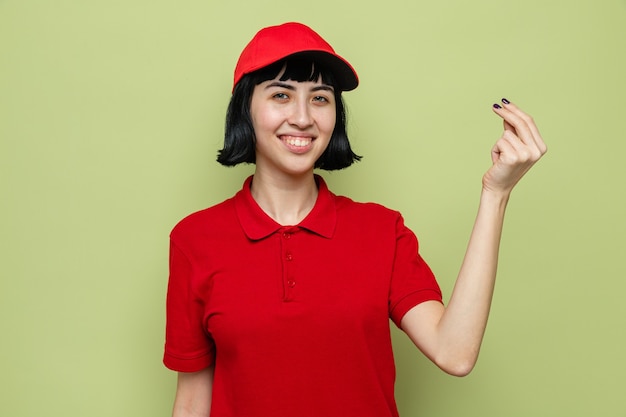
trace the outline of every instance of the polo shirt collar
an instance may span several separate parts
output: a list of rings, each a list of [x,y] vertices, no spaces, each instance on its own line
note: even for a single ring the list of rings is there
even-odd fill
[[[234,197],[236,213],[244,232],[250,240],[260,240],[270,235],[283,227],[264,212],[252,197],[250,187],[252,182],[253,176],[249,176],[245,181],[242,188]],[[331,193],[322,177],[315,174],[315,179],[318,186],[318,196],[315,204],[311,212],[296,226],[306,229],[323,237],[328,238],[332,238],[336,224],[336,219],[335,196]]]

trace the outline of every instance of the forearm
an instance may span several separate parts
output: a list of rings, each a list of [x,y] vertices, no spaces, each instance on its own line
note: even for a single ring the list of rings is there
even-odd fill
[[[198,372],[188,373],[179,372],[178,377],[178,381],[172,416],[175,417],[209,417],[210,413],[214,368],[210,367]]]
[[[461,368],[460,374],[469,372],[476,362],[486,326],[495,284],[499,249],[508,194],[499,194],[487,191],[482,191],[479,208],[463,262],[447,307],[437,326],[438,352],[437,360],[442,367],[451,366]]]
[[[192,408],[191,404],[185,404],[175,403],[173,410],[172,417],[210,417],[210,411],[203,410],[199,410]]]

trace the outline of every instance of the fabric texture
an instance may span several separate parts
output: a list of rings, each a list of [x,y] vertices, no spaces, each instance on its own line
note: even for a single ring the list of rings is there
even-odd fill
[[[373,203],[358,203],[330,192],[322,178],[317,176],[319,194],[312,212],[297,226],[281,226],[263,212],[250,194],[251,176],[235,196],[217,205],[186,217],[172,230],[164,364],[170,369],[182,372],[198,371],[214,364],[215,370],[211,417],[294,417],[370,417],[398,416],[394,395],[395,368],[390,335],[390,318],[397,326],[407,311],[419,303],[430,300],[441,302],[441,293],[433,274],[418,252],[418,242],[399,213]]]

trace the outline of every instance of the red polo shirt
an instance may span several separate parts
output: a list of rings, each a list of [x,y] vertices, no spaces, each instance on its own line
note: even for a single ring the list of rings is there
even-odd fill
[[[171,369],[184,372],[198,371],[215,363],[211,417],[381,417],[398,415],[394,397],[395,372],[389,325],[390,318],[398,325],[404,314],[412,307],[426,300],[441,300],[441,292],[431,271],[419,255],[417,237],[405,226],[399,213],[372,203],[358,203],[330,192],[321,177],[317,177],[319,196],[311,213],[297,226],[281,226],[263,212],[250,194],[251,177],[234,197],[183,219],[171,232],[170,274],[167,301],[167,319],[164,364]]]

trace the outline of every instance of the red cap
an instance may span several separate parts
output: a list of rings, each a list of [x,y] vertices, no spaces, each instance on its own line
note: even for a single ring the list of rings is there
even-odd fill
[[[335,53],[334,49],[319,35],[309,27],[300,23],[291,22],[280,25],[263,28],[258,32],[241,53],[235,69],[233,88],[244,75],[260,69],[289,56],[311,56],[328,66],[333,72],[339,84],[339,88],[343,91],[354,90],[358,84],[358,76],[352,66],[344,59]]]

